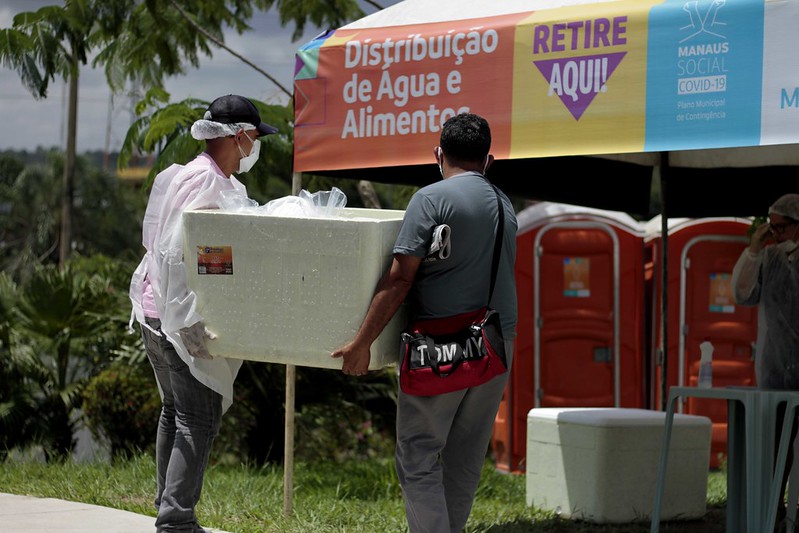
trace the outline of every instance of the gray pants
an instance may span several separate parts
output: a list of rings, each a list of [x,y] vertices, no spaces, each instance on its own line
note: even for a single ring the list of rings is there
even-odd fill
[[[213,441],[219,430],[222,413],[222,396],[199,382],[191,373],[188,367],[165,336],[159,336],[146,328],[141,327],[147,355],[153,368],[162,398],[162,407],[156,439],[157,491],[154,504],[158,510],[156,526],[158,532],[200,532],[205,531],[198,525],[195,514],[195,508],[200,498],[204,475]],[[160,332],[160,320],[147,318],[147,325]]]
[[[480,386],[451,393],[428,397],[406,395],[400,391],[398,399],[397,422],[396,467],[405,502],[406,516],[411,533],[453,533],[462,531],[469,516],[493,429],[493,425],[510,371]],[[505,341],[509,365],[512,360],[513,341]]]

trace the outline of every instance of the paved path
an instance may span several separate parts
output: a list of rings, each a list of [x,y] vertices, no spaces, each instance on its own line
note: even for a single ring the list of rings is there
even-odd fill
[[[0,530],[4,533],[51,533],[56,532],[89,533],[99,532],[110,533],[155,533],[154,517],[111,508],[50,498],[41,498],[0,493]],[[209,530],[215,533],[227,533],[220,530]]]

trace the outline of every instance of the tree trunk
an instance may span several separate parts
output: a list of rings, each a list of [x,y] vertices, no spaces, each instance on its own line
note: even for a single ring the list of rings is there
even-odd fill
[[[364,180],[360,180],[357,185],[359,195],[365,207],[375,209],[381,209],[381,205],[377,194],[371,181]]]
[[[65,159],[63,178],[63,189],[61,211],[61,223],[59,245],[59,267],[63,267],[71,252],[72,230],[72,212],[74,196],[74,183],[76,152],[78,92],[79,67],[77,61],[73,61],[72,73],[69,79],[69,94],[67,135]]]

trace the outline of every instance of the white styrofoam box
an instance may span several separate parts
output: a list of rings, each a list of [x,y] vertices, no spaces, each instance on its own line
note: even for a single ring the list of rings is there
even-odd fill
[[[248,360],[324,368],[341,368],[342,359],[332,359],[329,353],[353,339],[367,311],[377,283],[391,262],[393,246],[405,211],[346,208],[338,211],[338,218],[296,218],[207,210],[186,211],[183,216],[184,236],[184,256],[190,288],[197,293],[198,311],[218,339],[205,341],[211,354]],[[370,370],[397,364],[400,332],[405,325],[406,314],[404,305],[371,347]],[[209,274],[221,265],[231,273]]]
[[[528,505],[555,512],[564,517],[602,523],[647,520],[652,516],[665,422],[665,412],[638,409],[610,408],[536,408],[529,411],[527,422],[526,496]],[[711,421],[708,417],[674,414],[661,514],[661,520],[697,519],[705,515],[711,436]]]

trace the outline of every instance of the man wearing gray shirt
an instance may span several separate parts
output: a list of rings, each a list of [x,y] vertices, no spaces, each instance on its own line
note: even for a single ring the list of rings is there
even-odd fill
[[[439,146],[433,150],[444,180],[416,191],[409,204],[394,249],[392,265],[378,284],[368,312],[354,340],[333,353],[333,357],[343,357],[343,373],[353,375],[366,375],[370,358],[369,348],[407,296],[413,320],[447,317],[480,309],[488,304],[500,314],[508,364],[510,369],[517,316],[514,270],[517,223],[512,205],[506,195],[497,191],[504,206],[504,228],[501,253],[493,297],[487,302],[498,211],[495,190],[483,175],[494,159],[490,154],[491,134],[487,120],[473,114],[462,114],[449,119],[443,126]],[[435,396],[414,396],[398,392],[396,466],[405,501],[410,532],[448,533],[461,531],[466,524],[480,477],[496,414],[508,376],[507,372],[479,386]],[[449,229],[444,236],[434,230],[443,226]]]

